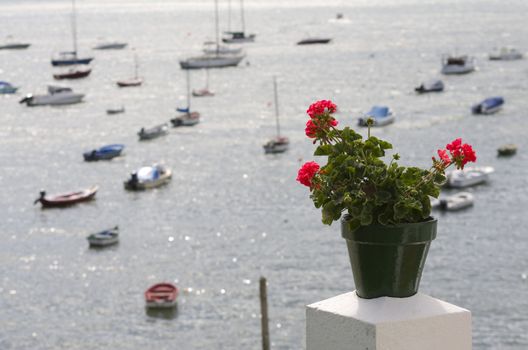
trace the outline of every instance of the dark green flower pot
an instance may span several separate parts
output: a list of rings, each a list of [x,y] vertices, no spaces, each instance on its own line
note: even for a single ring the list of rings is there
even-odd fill
[[[436,237],[437,219],[431,218],[426,222],[393,225],[387,226],[376,224],[361,227],[351,232],[346,216],[341,221],[342,235],[346,240],[356,288],[357,295],[362,298],[375,298],[384,296],[395,297],[408,297],[417,293],[421,276],[431,241]]]

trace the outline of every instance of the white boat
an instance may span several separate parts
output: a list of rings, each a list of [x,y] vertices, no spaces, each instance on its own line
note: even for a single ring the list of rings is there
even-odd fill
[[[487,98],[481,102],[475,105],[471,108],[473,114],[482,114],[486,115],[493,114],[501,110],[504,103],[504,98],[499,96]]]
[[[523,58],[523,54],[516,49],[515,48],[507,47],[503,47],[499,49],[495,48],[489,55],[489,59],[492,60],[518,60]]]
[[[234,54],[238,54],[242,53],[242,48],[237,46],[233,46],[217,45],[216,42],[212,41],[205,41],[204,44],[203,52],[208,55],[213,55],[217,54],[224,55]]]
[[[446,186],[454,188],[463,188],[472,186],[484,183],[489,180],[489,175],[494,172],[494,168],[489,166],[487,167],[467,167],[462,170],[454,170],[447,174],[447,179]]]
[[[244,54],[221,54],[219,51],[219,32],[218,9],[218,0],[214,0],[215,8],[215,28],[216,36],[215,47],[217,50],[212,54],[205,54],[201,56],[191,57],[180,61],[180,65],[182,69],[190,69],[213,68],[222,68],[226,67],[237,66],[242,60],[245,57]]]
[[[138,59],[137,54],[134,54],[134,77],[117,81],[116,84],[120,87],[131,87],[138,86],[142,85],[143,81],[143,79],[138,76],[138,68],[139,70]]]
[[[275,108],[276,124],[277,132],[275,137],[265,143],[263,146],[265,153],[271,153],[273,154],[278,153],[282,153],[288,150],[289,146],[289,140],[286,136],[281,136],[280,131],[279,114],[278,99],[278,95],[276,78],[274,75],[273,79],[274,91],[274,102]]]
[[[392,111],[389,107],[383,106],[373,106],[370,111],[363,116],[358,119],[358,126],[368,126],[368,119],[372,120],[371,126],[375,127],[378,126],[384,126],[392,123],[395,121],[395,117]]]
[[[465,74],[471,72],[475,69],[474,58],[464,55],[462,56],[444,56],[442,59],[442,68],[441,72],[446,75],[453,74]]]
[[[112,245],[118,243],[119,239],[119,229],[116,225],[114,228],[95,233],[88,236],[87,239],[91,247],[103,247]]]
[[[132,173],[130,177],[124,184],[125,189],[130,190],[144,190],[159,187],[168,183],[171,179],[172,175],[172,170],[162,165],[155,165],[142,167],[136,171]]]
[[[474,197],[471,193],[467,192],[460,192],[453,195],[432,202],[432,207],[437,207],[441,210],[448,211],[456,211],[464,209],[473,206],[474,202]]]
[[[192,126],[198,124],[200,120],[200,112],[191,112],[191,103],[190,80],[190,73],[187,69],[186,76],[187,98],[187,107],[183,108],[177,108],[177,111],[182,113],[182,114],[172,119],[171,118],[171,122],[174,127],[185,126]]]
[[[92,48],[95,50],[112,50],[123,49],[129,44],[122,42],[105,42],[99,44]]]
[[[140,140],[148,140],[160,137],[161,136],[168,134],[169,130],[168,123],[163,123],[165,124],[158,125],[154,127],[146,129],[142,127],[138,133],[138,135]]]
[[[425,82],[423,83],[419,86],[415,88],[415,92],[419,93],[440,92],[444,90],[444,83],[440,80],[430,80],[432,81]]]
[[[234,43],[243,43],[254,42],[256,34],[246,34],[245,29],[245,24],[244,7],[243,0],[240,0],[241,22],[241,31],[231,31],[230,29],[223,33],[226,35],[222,38],[222,42],[231,44]]]
[[[65,105],[78,103],[82,102],[85,95],[84,94],[74,93],[72,89],[68,87],[52,86],[48,86],[48,95],[34,95],[30,94],[23,98],[19,103],[25,103],[29,106],[50,105]]]

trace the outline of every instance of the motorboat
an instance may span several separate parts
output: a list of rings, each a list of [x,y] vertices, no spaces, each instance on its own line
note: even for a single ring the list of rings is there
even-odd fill
[[[104,42],[99,44],[92,48],[94,50],[113,50],[124,49],[128,44],[124,42]]]
[[[160,137],[165,135],[169,133],[169,128],[167,123],[164,123],[147,129],[143,128],[142,127],[138,133],[138,135],[140,140],[148,140]]]
[[[104,247],[112,245],[117,244],[119,240],[119,227],[115,225],[115,227],[92,234],[90,234],[87,238],[90,247]]]
[[[198,124],[200,121],[200,113],[198,112],[188,112],[188,110],[184,110],[186,111],[182,114],[176,117],[171,119],[171,123],[172,123],[174,127],[187,126],[192,126]],[[182,109],[178,109],[178,111],[182,112]]]
[[[464,169],[454,170],[447,174],[447,179],[446,186],[454,188],[463,188],[485,183],[489,180],[489,175],[494,172],[494,167],[467,167]]]
[[[125,189],[130,190],[143,190],[150,189],[162,186],[168,183],[171,179],[172,175],[172,170],[162,165],[155,165],[142,167],[136,171],[132,173],[129,179],[124,182]]]
[[[514,144],[506,144],[498,148],[497,153],[498,151],[498,156],[512,156],[516,154],[517,150],[517,146]]]
[[[18,89],[19,88],[14,86],[8,82],[2,81],[0,81],[0,94],[15,94]]]
[[[120,156],[124,148],[124,144],[110,144],[112,145],[107,145],[97,149],[83,153],[84,161],[88,161],[109,160],[114,158]]]
[[[395,118],[392,112],[388,107],[384,106],[373,106],[370,111],[365,114],[364,116],[359,118],[358,123],[359,126],[368,126],[368,120],[371,118],[372,122],[371,126],[382,126],[390,124],[394,122]]]
[[[502,97],[498,96],[499,97],[493,97],[487,98],[481,102],[473,106],[471,110],[473,114],[482,114],[487,115],[495,113],[499,111],[502,107],[505,101]]]
[[[95,58],[91,57],[81,57],[78,55],[77,34],[77,19],[76,11],[75,0],[72,0],[71,25],[73,44],[73,50],[69,51],[61,52],[58,57],[52,58],[51,62],[52,66],[62,66],[73,65],[88,64]]]
[[[333,39],[329,38],[306,38],[297,42],[297,45],[303,45],[322,44],[326,44],[328,43]]]
[[[515,48],[507,47],[503,47],[499,49],[495,48],[489,56],[490,61],[491,60],[518,60],[523,58],[523,54],[516,49]]]
[[[441,73],[448,75],[451,74],[465,74],[471,72],[475,69],[474,58],[466,55],[460,56],[444,56],[442,59],[442,68]]]
[[[0,43],[0,50],[17,50],[26,49],[32,44],[28,43],[20,42],[13,41],[13,36],[9,35],[4,43]]]
[[[142,85],[143,81],[143,79],[138,76],[138,60],[137,55],[134,55],[134,77],[129,79],[121,80],[117,81],[116,84],[120,87],[133,87]]]
[[[288,138],[281,135],[280,131],[279,114],[278,97],[278,93],[276,77],[274,75],[273,79],[274,95],[274,99],[276,126],[276,136],[266,142],[263,146],[264,150],[266,154],[271,154],[282,153],[288,150],[290,142]]]
[[[34,95],[30,94],[23,98],[19,103],[25,103],[29,106],[52,105],[65,105],[78,103],[82,102],[85,95],[84,94],[74,93],[72,89],[68,87],[54,86],[48,86],[48,95]]]
[[[432,206],[444,211],[456,211],[464,209],[473,206],[474,202],[474,197],[471,193],[467,192],[460,192],[455,194],[432,202]]]
[[[243,54],[237,55],[215,55],[205,55],[193,57],[180,61],[180,65],[182,69],[191,69],[214,68],[220,68],[237,66],[242,60],[245,56]]]
[[[54,79],[60,80],[65,79],[77,79],[86,77],[91,74],[91,69],[89,68],[72,68],[67,71],[62,73],[58,73],[53,75]]]
[[[125,112],[125,109],[123,105],[122,107],[118,108],[110,108],[106,110],[106,113],[109,115],[111,115],[123,113]]]
[[[81,202],[93,200],[98,189],[97,185],[93,187],[79,191],[71,192],[49,196],[43,189],[40,193],[40,197],[35,200],[33,204],[41,203],[43,207],[64,207],[76,204]]]
[[[177,304],[176,300],[178,295],[178,288],[170,283],[159,283],[152,286],[145,291],[145,295],[146,307],[150,309],[155,309],[160,308],[164,309],[169,308],[174,308]]]
[[[433,80],[431,81],[422,83],[421,85],[415,88],[415,92],[419,93],[440,92],[444,90],[444,83],[440,80]]]
[[[217,45],[217,43],[213,41],[205,41],[204,44],[203,52],[208,55],[213,55],[217,54],[221,55],[238,54],[242,53],[242,48],[237,46],[235,46]]]

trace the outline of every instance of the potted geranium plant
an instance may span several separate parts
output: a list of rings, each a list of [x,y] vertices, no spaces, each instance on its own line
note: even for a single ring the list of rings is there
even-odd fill
[[[329,225],[341,219],[341,232],[347,243],[357,294],[363,298],[373,298],[382,296],[405,297],[414,295],[417,291],[430,243],[436,236],[437,220],[431,217],[430,197],[438,198],[441,186],[446,181],[445,170],[452,165],[461,170],[466,163],[476,161],[476,156],[471,146],[457,139],[438,150],[438,159],[433,156],[431,169],[398,166],[399,155],[394,153],[388,163],[383,160],[387,150],[392,149],[392,145],[371,135],[369,126],[367,139],[348,127],[339,129],[337,120],[333,116],[337,108],[331,101],[323,100],[311,105],[307,111],[310,118],[306,125],[305,133],[317,146],[314,155],[327,157],[327,165],[321,166],[314,161],[305,163],[298,172],[297,181],[310,188],[310,196],[317,208],[322,208],[322,222]]]

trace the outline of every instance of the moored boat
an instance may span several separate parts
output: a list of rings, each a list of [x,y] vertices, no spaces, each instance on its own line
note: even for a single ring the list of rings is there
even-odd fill
[[[489,58],[491,60],[518,60],[523,58],[523,54],[516,49],[511,47],[503,47],[499,49],[494,49],[492,53],[490,53]]]
[[[159,283],[152,286],[145,291],[145,299],[147,308],[172,308],[176,306],[176,301],[178,294],[178,288],[170,283]]]
[[[81,202],[88,201],[94,199],[96,193],[98,189],[97,185],[87,189],[78,191],[49,196],[45,191],[40,191],[40,197],[35,200],[34,204],[41,203],[43,207],[64,207],[76,204]]]
[[[32,95],[31,93],[18,102],[21,103],[26,103],[27,106],[54,105],[65,105],[78,103],[82,102],[85,95],[83,94],[74,93],[72,89],[68,87],[54,86],[48,86],[48,95]]]
[[[474,59],[475,58],[463,55],[461,56],[444,56],[442,59],[442,68],[441,72],[446,75],[453,74],[465,74],[471,72],[475,70]]]
[[[105,230],[92,234],[87,237],[90,247],[104,247],[112,245],[117,244],[119,240],[119,228],[120,227],[116,226],[113,228]]]
[[[444,83],[440,80],[433,80],[431,81],[422,83],[422,84],[414,89],[418,93],[439,92],[443,91],[444,89]]]
[[[110,108],[106,110],[106,113],[109,115],[124,113],[125,111],[125,109],[123,105],[122,107],[118,108]]]
[[[96,46],[91,49],[95,50],[113,50],[124,49],[128,44],[124,42],[105,42],[103,43],[97,44]]]
[[[187,126],[192,126],[198,124],[200,121],[200,113],[198,112],[188,112],[188,110],[186,110],[183,114],[171,119],[171,123],[172,123],[174,127]],[[182,112],[182,110],[178,108],[178,111]]]
[[[278,94],[277,83],[275,75],[273,78],[274,96],[274,100],[276,123],[276,136],[266,142],[263,146],[264,150],[266,154],[271,154],[282,153],[288,150],[289,146],[289,140],[286,136],[281,136],[280,129],[279,117]]]
[[[493,97],[487,98],[483,101],[475,105],[471,109],[473,114],[484,114],[486,115],[495,113],[499,111],[502,107],[505,101],[502,97],[498,96],[499,97]]]
[[[371,126],[382,126],[390,124],[394,122],[395,118],[392,112],[388,107],[384,106],[373,106],[370,111],[365,114],[365,116],[358,118],[358,126],[368,126],[368,120],[371,118],[372,122]]]
[[[140,140],[148,140],[156,138],[168,134],[169,130],[167,123],[164,123],[147,129],[143,128],[142,127],[138,133],[138,135]]]
[[[333,39],[329,38],[306,38],[297,42],[297,45],[303,45],[322,44],[326,44],[328,43]]]
[[[193,57],[180,61],[180,65],[182,69],[190,69],[213,68],[219,68],[232,67],[236,66],[241,62],[245,55],[206,55]]]
[[[110,144],[112,145],[107,145],[97,149],[83,153],[84,161],[88,161],[109,160],[114,158],[120,156],[125,145],[119,144]]]
[[[66,71],[68,72],[58,73],[53,75],[54,79],[60,80],[65,79],[77,79],[86,77],[91,74],[91,69],[89,68],[81,69],[83,68],[73,68]]]
[[[0,94],[15,94],[18,89],[19,88],[14,86],[8,82],[2,81],[0,81]]]
[[[10,42],[11,43],[6,43],[2,45],[0,45],[0,50],[15,50],[26,49],[31,45],[30,43],[26,43]]]
[[[436,202],[439,204],[437,205],[440,210],[447,211],[456,211],[464,209],[473,206],[474,202],[474,197],[471,193],[467,192],[460,192],[450,196],[443,198]]]
[[[514,144],[507,144],[498,148],[497,153],[498,151],[498,156],[512,156],[516,154],[517,150],[517,146]]]
[[[168,183],[171,179],[172,175],[172,170],[162,165],[156,164],[158,165],[147,166],[139,168],[138,170],[132,173],[129,179],[124,182],[125,189],[134,191],[150,189],[162,186]]]
[[[446,186],[454,188],[463,188],[485,183],[489,180],[489,175],[494,172],[494,167],[467,167],[462,170],[454,170],[447,174],[447,179]]]

